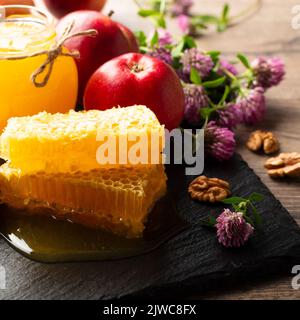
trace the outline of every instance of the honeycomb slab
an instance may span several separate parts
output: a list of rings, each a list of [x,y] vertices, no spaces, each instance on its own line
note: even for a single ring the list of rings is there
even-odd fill
[[[1,137],[0,144],[0,157],[10,162],[11,167],[21,169],[23,173],[42,171],[49,173],[84,171],[92,170],[106,164],[101,157],[97,157],[98,152],[109,139],[115,139],[116,143],[115,151],[115,165],[124,165],[124,156],[121,160],[121,153],[126,152],[125,161],[130,164],[128,157],[129,151],[139,139],[147,139],[141,145],[146,146],[147,163],[160,163],[159,156],[164,148],[164,128],[159,122],[153,112],[145,106],[132,106],[124,108],[115,108],[104,111],[93,110],[85,112],[79,112],[71,111],[66,114],[50,114],[45,112],[29,117],[11,118]],[[154,151],[156,160],[152,162],[152,153]],[[126,141],[125,145],[120,144]]]
[[[144,229],[144,224],[151,209],[157,200],[166,193],[166,177],[163,165],[157,165],[144,168],[140,166],[112,168],[100,168],[91,170],[87,172],[78,171],[70,173],[47,173],[43,171],[23,174],[21,170],[12,168],[7,164],[0,166],[0,202],[5,203],[14,208],[25,209],[28,214],[45,214],[54,216],[58,219],[69,220],[93,228],[101,228],[119,235],[130,238],[141,237]]]

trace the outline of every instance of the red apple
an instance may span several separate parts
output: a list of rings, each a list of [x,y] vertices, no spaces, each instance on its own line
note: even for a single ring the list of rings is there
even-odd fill
[[[43,0],[44,3],[47,8],[52,14],[58,18],[60,18],[71,12],[81,10],[92,10],[99,11],[102,9],[106,2],[106,0]]]
[[[118,23],[118,25],[121,30],[128,40],[131,53],[132,52],[139,52],[139,46],[136,38],[133,32],[128,28],[122,24],[120,23]]]
[[[146,105],[155,113],[161,123],[165,124],[166,128],[170,130],[178,127],[183,117],[184,111],[184,95],[181,83],[177,75],[173,69],[165,63],[160,60],[145,55],[134,53],[129,53],[113,59],[100,67],[93,75],[89,81],[85,91],[84,100],[84,106],[86,110],[93,109],[105,110],[115,106],[119,106],[123,107],[138,104]]]
[[[62,35],[66,27],[74,20],[75,24],[73,31],[74,32],[90,29],[94,29],[98,31],[98,35],[95,37],[84,36],[72,38],[65,43],[65,47],[70,51],[77,50],[80,52],[80,58],[76,60],[79,74],[79,94],[78,99],[81,103],[86,84],[90,77],[102,64],[111,59],[125,53],[137,51],[137,47],[133,44],[133,40],[130,40],[128,35],[130,30],[125,34],[123,29],[121,31],[120,25],[112,20],[108,17],[98,12],[87,10],[72,12],[61,19],[57,26],[57,30],[58,36]]]

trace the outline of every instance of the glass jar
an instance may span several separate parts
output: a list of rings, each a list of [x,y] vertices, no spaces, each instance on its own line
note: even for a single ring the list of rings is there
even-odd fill
[[[51,17],[34,7],[28,6],[0,6],[0,133],[6,125],[7,121],[10,117],[32,115],[44,111],[51,113],[61,112],[65,112],[75,107],[77,97],[78,85],[78,78],[76,65],[73,57],[63,56],[58,56],[54,61],[52,70],[49,74],[49,79],[44,86],[38,86],[32,81],[32,76],[45,62],[47,58],[47,54],[39,54],[33,57],[26,57],[37,53],[50,50],[56,43],[56,36],[54,23]],[[46,67],[37,78],[37,82],[42,82],[49,69],[50,65],[48,63]]]

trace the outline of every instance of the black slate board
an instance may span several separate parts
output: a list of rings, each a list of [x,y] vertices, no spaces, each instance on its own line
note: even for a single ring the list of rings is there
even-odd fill
[[[246,196],[253,192],[260,192],[266,197],[258,206],[263,218],[262,231],[256,233],[249,243],[242,249],[225,249],[218,244],[214,233],[200,226],[198,221],[211,213],[219,213],[223,206],[204,205],[191,201],[186,191],[189,183],[194,177],[185,177],[183,168],[178,166],[168,168],[169,183],[173,198],[180,215],[191,223],[191,227],[167,242],[158,249],[145,255],[117,261],[55,264],[42,264],[31,261],[14,251],[4,240],[0,240],[0,264],[6,268],[6,290],[0,290],[0,299],[106,299],[120,297],[177,297],[181,294],[190,294],[220,285],[226,279],[232,281],[242,275],[246,277],[270,270],[281,270],[284,266],[291,270],[292,265],[300,261],[300,230],[289,214],[267,189],[260,180],[241,158],[237,154],[232,161],[222,164],[207,160],[205,171],[205,175],[223,178],[231,182],[233,195]]]

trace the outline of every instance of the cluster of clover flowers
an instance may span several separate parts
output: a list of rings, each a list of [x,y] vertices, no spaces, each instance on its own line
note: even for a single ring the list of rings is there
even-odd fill
[[[236,61],[243,66],[244,71],[240,74],[236,65],[221,57],[220,51],[205,52],[199,49],[191,36],[184,36],[179,43],[174,44],[171,34],[164,30],[158,29],[149,37],[142,33],[138,34],[142,52],[162,60],[173,67],[182,81],[183,88],[185,95],[185,114],[182,126],[192,128],[205,128],[205,152],[218,160],[227,160],[232,157],[235,147],[235,137],[234,130],[237,125],[241,124],[254,125],[264,118],[266,110],[265,91],[271,87],[279,84],[285,75],[283,60],[276,58],[258,57],[251,64],[244,55],[238,53]],[[225,204],[231,204],[234,210],[226,209],[216,218],[211,217],[203,224],[213,226],[217,231],[217,236],[219,243],[226,247],[239,247],[245,244],[261,223],[260,216],[253,203],[262,200],[262,196],[258,194],[253,194],[248,199],[235,197],[224,200]],[[251,218],[250,212],[252,212],[253,218]]]
[[[234,130],[239,124],[254,125],[264,118],[266,110],[265,92],[270,88],[279,84],[285,75],[285,69],[283,61],[276,57],[259,57],[251,62],[242,54],[238,54],[236,61],[229,62],[217,51],[204,51],[199,48],[191,35],[185,34],[179,41],[175,41],[173,36],[166,28],[166,24],[164,19],[166,10],[164,5],[160,11],[140,10],[140,14],[144,16],[156,17],[158,27],[148,36],[140,31],[136,33],[139,43],[142,52],[156,58],[160,59],[174,68],[181,80],[185,95],[185,114],[182,126],[190,128],[205,128],[205,153],[219,160],[227,160],[231,158],[234,152],[236,144]],[[175,0],[170,8],[173,16],[183,16],[190,17],[189,11],[194,1],[188,0]],[[227,15],[225,8],[222,16],[225,24]],[[156,0],[161,9],[163,2]],[[220,17],[219,21],[220,25],[222,21]]]
[[[229,61],[224,58],[219,51],[204,51],[199,48],[193,38],[210,25],[215,25],[218,32],[223,32],[231,23],[228,5],[224,5],[220,16],[201,15],[190,12],[195,2],[192,0],[151,0],[152,8],[145,9],[136,1],[140,9],[139,14],[144,17],[150,17],[155,23],[155,30],[148,36],[142,32],[136,32],[142,52],[153,57],[160,59],[174,68],[181,80],[185,96],[185,112],[182,126],[190,128],[205,128],[205,150],[207,154],[219,160],[229,160],[232,156],[236,145],[234,130],[239,124],[254,125],[263,120],[266,112],[265,92],[272,87],[277,85],[283,80],[285,73],[285,67],[283,61],[277,57],[259,57],[250,62],[246,56],[239,53],[234,61]],[[226,209],[216,218],[211,216],[200,223],[205,226],[212,227],[216,230],[218,242],[226,247],[239,247],[245,244],[261,223],[261,217],[254,203],[263,200],[263,196],[257,193],[253,193],[247,198],[235,197],[224,199],[224,203],[232,206],[232,209]],[[167,29],[166,16],[176,18],[179,27],[184,35],[179,41],[175,41],[172,35]]]

